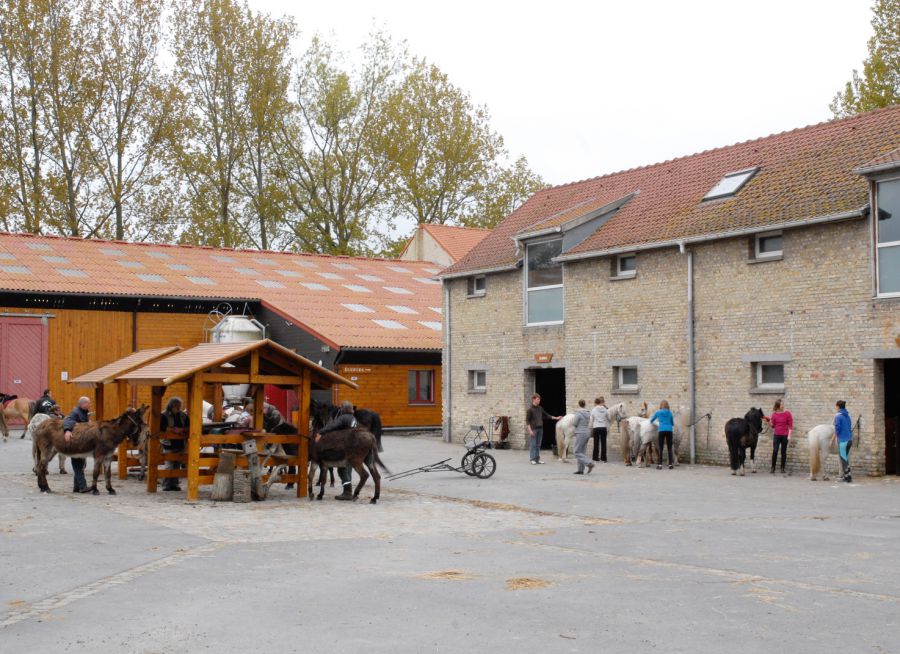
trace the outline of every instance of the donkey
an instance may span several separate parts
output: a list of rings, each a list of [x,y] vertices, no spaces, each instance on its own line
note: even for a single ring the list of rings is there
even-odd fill
[[[363,427],[375,436],[379,453],[383,451],[381,439],[383,430],[380,414],[370,409],[360,408],[354,407],[353,415],[361,427]],[[314,431],[317,431],[338,414],[339,407],[329,403],[311,400],[311,417],[314,423]]]
[[[26,427],[34,413],[34,402],[26,398],[0,393],[0,432],[2,432],[3,442],[7,442],[9,434],[8,423],[9,420],[21,420]],[[24,431],[21,438],[24,438]]]
[[[750,447],[751,473],[755,473],[755,451],[760,433],[764,430],[764,411],[760,408],[751,408],[743,418],[733,418],[727,421],[724,428],[724,433],[729,450],[731,474],[743,476],[746,457],[746,449]]]
[[[309,457],[310,467],[317,465],[319,469],[319,492],[315,499],[322,500],[325,488],[325,468],[352,466],[361,479],[353,492],[353,500],[357,499],[370,474],[374,480],[375,491],[370,503],[375,505],[380,497],[380,484],[381,476],[378,470],[379,466],[387,472],[389,472],[378,456],[377,445],[374,435],[363,429],[356,428],[347,430],[329,432],[309,439]],[[312,499],[313,474],[308,475],[308,498]]]
[[[129,407],[123,414],[112,420],[82,423],[75,426],[71,440],[66,442],[62,427],[63,421],[57,418],[45,421],[37,427],[34,433],[34,440],[37,453],[37,473],[39,489],[43,492],[51,492],[47,479],[47,467],[49,462],[57,452],[64,453],[69,456],[85,457],[89,454],[94,460],[93,483],[90,491],[95,495],[99,494],[97,482],[102,468],[104,472],[107,492],[115,495],[111,482],[111,456],[123,440],[128,438],[135,447],[148,429],[143,417],[149,407],[143,405],[138,409]]]
[[[815,481],[820,471],[822,475],[822,479],[827,481],[829,478],[826,468],[827,458],[829,454],[838,454],[837,444],[832,445],[832,441],[835,435],[834,426],[831,424],[821,424],[813,427],[807,434],[809,449],[810,481]]]

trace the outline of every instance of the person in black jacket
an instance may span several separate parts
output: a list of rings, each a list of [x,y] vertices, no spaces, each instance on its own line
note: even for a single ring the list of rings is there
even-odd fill
[[[67,442],[71,440],[76,423],[85,423],[89,421],[89,412],[91,404],[91,400],[84,396],[79,399],[76,407],[70,412],[63,422],[64,437]],[[73,492],[78,493],[85,493],[89,491],[86,482],[84,471],[86,464],[86,458],[71,458],[74,475],[73,482]]]
[[[52,396],[50,389],[44,389],[42,396],[35,401],[34,410],[34,415],[43,414],[50,415],[53,413],[53,409],[56,405],[56,403]]]
[[[189,431],[189,417],[182,409],[183,403],[180,397],[172,397],[168,402],[165,410],[160,417],[160,432],[181,435],[187,435]],[[180,453],[185,451],[185,439],[162,439],[164,453]],[[164,491],[181,491],[178,478],[165,478],[162,487]],[[177,470],[183,467],[179,461],[166,461],[166,470]]]
[[[348,401],[344,401],[341,405],[339,412],[332,420],[319,431],[319,436],[330,432],[351,429],[357,427],[357,422],[353,414],[353,405]],[[338,473],[342,483],[343,489],[342,494],[335,496],[335,499],[343,501],[352,501],[353,497],[352,492],[352,484],[351,467],[344,467],[338,468]]]

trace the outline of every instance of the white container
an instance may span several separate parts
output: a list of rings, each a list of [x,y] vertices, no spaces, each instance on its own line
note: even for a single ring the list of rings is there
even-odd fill
[[[265,327],[250,316],[226,315],[210,330],[210,341],[216,343],[253,342],[265,338]],[[238,385],[223,385],[223,391],[224,399],[229,402],[241,402],[249,390],[249,385],[245,384]]]

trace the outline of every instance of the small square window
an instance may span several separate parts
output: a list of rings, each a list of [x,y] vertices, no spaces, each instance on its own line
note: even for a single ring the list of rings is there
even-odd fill
[[[419,404],[434,404],[434,370],[408,370],[408,402],[410,405]]]
[[[483,276],[476,276],[468,278],[468,296],[475,297],[484,296],[486,293],[486,277],[482,275]]]
[[[763,389],[781,390],[784,386],[785,378],[784,363],[756,363],[756,380],[758,388]]]
[[[486,390],[486,370],[469,370],[469,391],[482,392]]]
[[[616,375],[617,390],[631,391],[638,390],[638,371],[637,367],[631,366],[623,366],[615,369]]]
[[[630,254],[632,255],[619,255],[616,259],[615,277],[634,277],[636,274],[636,255]]]
[[[755,243],[754,254],[756,259],[763,259],[781,257],[783,253],[783,237],[781,232],[776,233],[760,234],[755,237]]]

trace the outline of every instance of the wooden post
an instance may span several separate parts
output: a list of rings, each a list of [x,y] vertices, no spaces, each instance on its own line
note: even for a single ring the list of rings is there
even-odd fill
[[[302,384],[295,388],[298,402],[298,422],[297,426],[299,434],[304,435],[308,438],[314,437],[309,430],[309,420],[311,389],[311,372],[305,368],[302,373]],[[307,439],[301,438],[299,448],[298,478],[297,485],[297,498],[307,497],[308,487],[308,453],[309,443]]]
[[[253,429],[258,432],[262,432],[265,431],[263,422],[263,418],[265,397],[265,386],[262,384],[257,384],[254,389],[253,400],[254,405],[253,418]]]
[[[213,422],[222,422],[223,391],[222,384],[216,383],[213,387]]]
[[[187,490],[187,501],[192,502],[197,501],[199,494],[199,477],[200,441],[202,430],[203,373],[197,373],[192,376],[189,385],[188,395],[189,437],[188,441],[187,474],[188,483]]]
[[[104,391],[105,389],[103,384],[99,384],[95,388],[94,408],[95,420],[98,421],[103,420],[105,416],[104,401]]]
[[[158,468],[160,461],[160,442],[158,437],[158,433],[162,408],[162,400],[164,391],[164,387],[158,386],[153,386],[151,390],[151,402],[148,422],[150,435],[157,434],[157,436],[148,438],[146,445],[147,449],[147,491],[153,493],[157,492],[158,478]]]
[[[124,481],[127,477],[128,457],[128,439],[124,439],[118,446],[117,461],[117,470],[119,479]],[[119,379],[116,383],[117,387],[117,404],[116,413],[119,415],[124,412],[127,407],[129,402],[128,393],[128,383]]]

